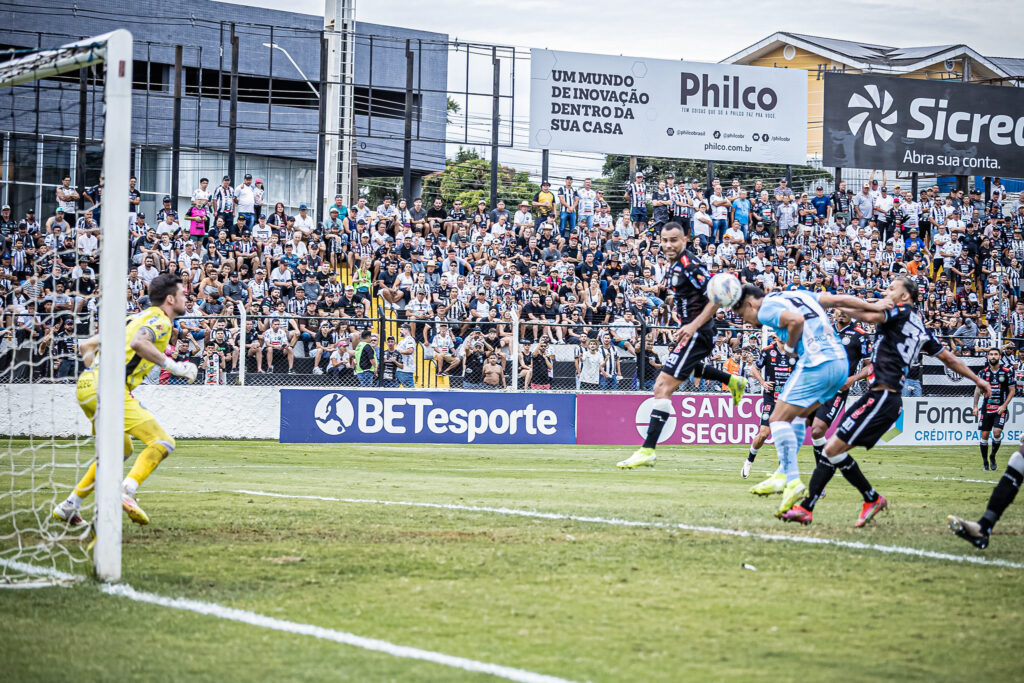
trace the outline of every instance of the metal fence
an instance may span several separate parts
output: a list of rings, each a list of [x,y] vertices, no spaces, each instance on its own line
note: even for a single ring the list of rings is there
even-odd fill
[[[643,392],[651,389],[679,329],[676,325],[652,324],[645,318],[633,322],[589,323],[576,317],[568,320],[418,320],[378,306],[379,315],[372,317],[294,315],[284,312],[253,316],[240,309],[237,315],[207,315],[194,308],[176,321],[176,341],[167,351],[174,359],[194,362],[200,370],[195,384],[207,385],[416,388],[572,392]],[[33,334],[17,329],[9,315],[0,334],[0,383],[73,383],[83,368],[76,350],[54,344],[50,334],[41,329]],[[769,339],[767,330],[725,325],[717,327],[715,348],[706,362],[711,366],[748,377],[750,394],[760,392],[751,370]],[[911,380],[924,380],[924,394],[936,396],[963,394],[957,382],[939,382],[943,370],[916,364],[909,373]],[[948,347],[974,365],[995,342],[992,336],[941,338]],[[94,318],[89,311],[55,318],[49,329],[59,329],[64,318],[70,318],[79,339],[92,333]],[[680,388],[692,392],[724,392],[722,385],[693,377]],[[154,367],[146,383],[180,384],[184,381]],[[1024,346],[1024,339],[1007,339],[1005,345],[1012,350]],[[862,382],[852,392],[861,393]]]

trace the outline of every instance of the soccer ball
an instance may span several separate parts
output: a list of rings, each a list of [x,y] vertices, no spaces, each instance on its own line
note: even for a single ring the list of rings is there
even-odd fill
[[[709,282],[707,289],[707,293],[710,300],[715,304],[721,308],[731,309],[739,299],[741,294],[741,285],[738,279],[735,275],[728,273],[720,273],[713,276]]]

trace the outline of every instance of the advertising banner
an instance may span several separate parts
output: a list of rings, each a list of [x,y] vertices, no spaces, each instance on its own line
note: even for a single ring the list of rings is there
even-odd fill
[[[931,80],[834,73],[824,75],[824,105],[823,162],[825,166],[868,169],[893,169],[924,172],[939,175],[974,175],[1015,177],[1024,175],[1024,88],[964,84],[954,80]]]
[[[807,72],[803,70],[650,59],[533,49],[531,53],[530,147],[538,149],[738,161],[802,164],[806,159],[807,95],[808,85]]]
[[[730,394],[677,394],[672,397],[674,411],[663,430],[658,443],[669,445],[733,445],[750,444],[759,429],[760,413],[763,403],[759,395],[745,396],[739,406],[734,406]],[[639,445],[645,437],[654,399],[648,395],[606,394],[580,394],[577,398],[578,418],[577,443],[592,445]]]
[[[281,389],[280,438],[281,443],[424,443],[455,444],[575,444],[576,397],[571,394],[532,394],[485,392],[378,391]]]
[[[972,413],[972,401],[970,397],[903,398],[903,412],[896,424],[883,438],[879,445],[913,445],[918,446],[941,445],[976,445],[979,441],[979,421]],[[1003,429],[1003,443],[1016,445],[1024,435],[1024,401],[1013,400],[1008,407],[1006,420]]]

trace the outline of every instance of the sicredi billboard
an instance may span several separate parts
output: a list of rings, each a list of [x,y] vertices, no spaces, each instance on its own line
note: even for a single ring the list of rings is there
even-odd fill
[[[801,164],[806,161],[807,72],[803,70],[649,59],[535,49],[531,50],[530,147],[539,149],[736,161]]]
[[[827,73],[824,78],[824,106],[823,163],[827,166],[869,169],[885,168],[948,175],[990,175],[1007,177],[1024,175],[1024,89],[1019,88],[966,84],[951,80],[928,80],[834,73]]]

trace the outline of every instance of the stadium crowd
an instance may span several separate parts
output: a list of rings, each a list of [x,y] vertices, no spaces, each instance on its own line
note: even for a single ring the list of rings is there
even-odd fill
[[[609,198],[588,179],[543,183],[536,194],[473,207],[434,198],[342,205],[340,196],[319,221],[304,204],[290,216],[282,203],[271,204],[261,181],[248,175],[236,186],[227,175],[213,189],[205,178],[193,193],[188,210],[178,215],[169,196],[154,216],[140,212],[134,177],[130,193],[130,271],[127,275],[128,314],[147,307],[147,285],[162,271],[178,272],[188,285],[187,313],[178,320],[177,342],[167,353],[197,362],[215,382],[247,360],[250,373],[292,373],[301,357],[303,371],[345,384],[411,386],[418,342],[441,374],[463,376],[465,386],[504,387],[516,316],[520,319],[522,381],[538,389],[551,387],[554,349],[569,343],[580,388],[620,388],[621,359],[636,359],[642,348],[668,345],[675,323],[663,278],[669,265],[658,244],[659,229],[671,220],[682,224],[694,252],[712,272],[729,271],[769,292],[793,287],[874,298],[898,275],[907,274],[919,282],[925,321],[961,355],[981,353],[990,337],[1024,341],[1024,300],[1019,300],[1024,253],[1024,204],[1009,199],[998,178],[987,201],[978,190],[941,194],[935,185],[917,195],[874,175],[860,187],[793,191],[785,179],[743,187],[737,178],[703,186],[699,179],[646,178],[639,172],[621,193]],[[75,345],[96,315],[102,212],[102,183],[87,191],[84,211],[69,178],[56,190],[58,207],[53,217],[13,216],[8,205],[0,209],[0,294],[5,299],[0,357],[9,368],[18,351],[37,363],[43,375],[70,379],[77,371]],[[750,362],[761,344],[758,335],[740,333],[732,313],[719,312],[721,335],[715,357],[721,364]],[[401,321],[399,339],[376,337],[377,302]],[[653,381],[659,367],[657,354],[647,352],[635,388]]]

